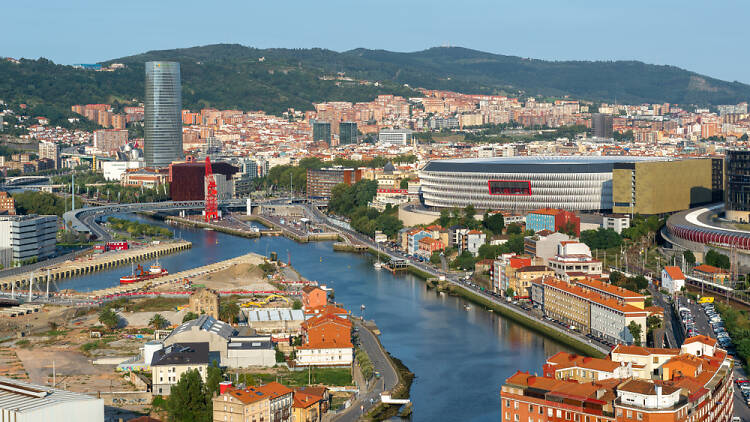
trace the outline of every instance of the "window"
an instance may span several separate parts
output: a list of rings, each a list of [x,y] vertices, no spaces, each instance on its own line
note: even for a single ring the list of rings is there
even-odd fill
[[[637,420],[643,420],[643,414],[640,412],[638,412],[637,415]]]

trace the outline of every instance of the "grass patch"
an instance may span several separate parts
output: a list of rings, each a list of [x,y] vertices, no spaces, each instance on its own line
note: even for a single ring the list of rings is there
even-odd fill
[[[81,351],[85,354],[87,354],[93,351],[98,349],[107,347],[108,343],[116,340],[116,337],[107,337],[90,342],[84,344],[80,346]]]
[[[123,298],[107,303],[105,306],[113,309],[122,308],[127,312],[148,312],[172,310],[180,306],[187,305],[188,299],[177,298],[153,297],[155,298],[140,299],[129,301]]]
[[[298,387],[308,385],[308,371],[291,371],[285,368],[279,368],[275,373],[240,373],[238,376],[239,382],[248,385],[256,385],[268,383],[274,381],[278,381],[290,387]],[[352,377],[350,368],[315,368],[310,371],[310,380],[313,385],[320,384],[331,386],[348,386],[352,385]]]
[[[52,330],[45,332],[41,335],[49,337],[54,337],[64,335],[68,333],[70,331],[68,330]]]
[[[16,342],[15,345],[22,348],[26,348],[30,346],[30,341],[27,339],[23,339]]]
[[[414,275],[425,280],[433,277],[432,275],[415,267],[415,266],[410,265],[406,268],[409,273]]]

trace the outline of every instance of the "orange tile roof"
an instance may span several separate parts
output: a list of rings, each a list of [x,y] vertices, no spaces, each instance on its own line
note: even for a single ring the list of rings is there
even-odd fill
[[[546,208],[542,208],[544,209],[540,209],[530,212],[530,214],[553,215],[557,215],[564,212],[564,210],[558,209]]]
[[[256,390],[255,387],[248,387],[244,389],[237,389],[231,390],[226,393],[238,399],[244,404],[249,404],[260,401],[269,399],[269,397],[261,391]]]
[[[608,372],[612,372],[621,365],[619,363],[606,359],[593,358],[565,352],[560,352],[547,359],[547,363],[554,365],[556,369],[564,369],[572,367],[576,367]]]
[[[308,408],[318,403],[323,400],[324,397],[297,390],[294,392],[293,403],[293,407],[298,408]]]
[[[678,355],[680,351],[679,349],[660,348],[648,348],[640,346],[618,344],[610,353],[616,353],[637,355],[648,356],[653,354],[668,355]]]
[[[645,311],[629,304],[620,302],[612,298],[603,296],[597,292],[583,288],[577,285],[570,284],[564,281],[554,278],[547,278],[541,283],[544,285],[550,286],[566,292],[577,297],[623,313],[645,313]]]
[[[256,388],[257,390],[267,395],[272,399],[274,399],[288,394],[292,394],[293,390],[279,383],[274,381]]]
[[[586,286],[587,287],[603,291],[610,295],[625,299],[633,298],[644,299],[645,297],[638,293],[595,279],[589,278],[587,279],[577,281],[577,284]]]
[[[305,314],[328,315],[348,315],[348,310],[335,306],[336,305],[327,304],[327,305],[309,308],[305,310]]]
[[[711,346],[715,346],[717,342],[716,339],[714,339],[704,335],[697,335],[686,339],[683,343],[684,344],[688,344],[696,342],[698,342]]]
[[[694,271],[697,271],[705,273],[724,274],[728,274],[728,272],[727,271],[720,268],[705,264],[703,264],[698,266],[694,267]]]
[[[666,272],[672,280],[682,280],[686,279],[680,268],[676,266],[668,266],[664,267],[665,272]]]

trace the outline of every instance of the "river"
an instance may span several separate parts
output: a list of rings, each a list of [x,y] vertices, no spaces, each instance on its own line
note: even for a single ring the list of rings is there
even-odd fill
[[[519,370],[541,373],[541,367],[546,357],[567,348],[462,299],[427,290],[424,283],[413,275],[394,275],[386,271],[374,271],[371,256],[336,252],[332,251],[332,242],[297,243],[284,237],[265,237],[258,239],[246,239],[212,231],[169,226],[177,235],[194,243],[187,252],[162,257],[159,262],[172,273],[251,252],[267,255],[274,250],[284,262],[290,257],[292,265],[302,276],[334,288],[336,300],[357,315],[365,304],[365,318],[374,320],[382,332],[381,341],[390,353],[401,360],[416,376],[410,392],[414,407],[412,421],[500,421],[499,388],[507,377]],[[118,284],[119,277],[130,272],[130,268],[123,267],[60,282],[59,287],[86,291]],[[143,217],[125,216],[130,219],[165,225],[161,222]]]

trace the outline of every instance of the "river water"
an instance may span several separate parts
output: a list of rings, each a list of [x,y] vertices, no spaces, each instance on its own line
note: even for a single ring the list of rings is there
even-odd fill
[[[334,287],[336,300],[354,313],[359,315],[361,305],[365,305],[365,318],[374,320],[382,332],[381,341],[390,353],[401,360],[416,376],[410,392],[414,408],[412,421],[500,421],[499,388],[507,377],[519,370],[541,373],[541,367],[546,357],[567,348],[464,300],[426,289],[422,281],[411,275],[394,275],[386,271],[374,271],[371,256],[336,252],[332,251],[332,242],[297,243],[283,237],[265,237],[258,239],[246,239],[212,231],[169,226],[177,235],[194,243],[187,252],[162,257],[159,262],[172,273],[251,252],[266,255],[274,250],[284,262],[290,257],[292,265],[303,277]],[[123,267],[60,282],[59,287],[84,291],[117,285],[120,276],[128,274],[131,268]],[[162,225],[164,223],[142,217],[120,216],[126,218]]]

